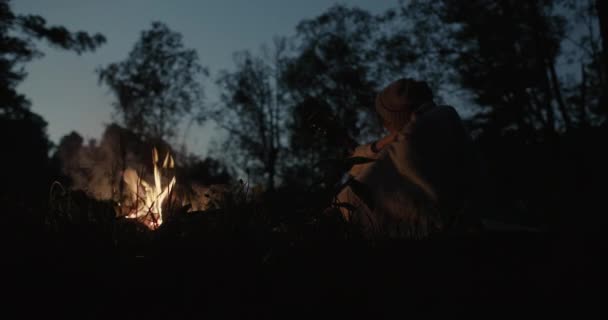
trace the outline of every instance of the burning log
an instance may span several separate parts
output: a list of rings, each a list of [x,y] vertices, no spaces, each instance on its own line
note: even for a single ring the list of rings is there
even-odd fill
[[[247,193],[244,184],[233,186],[227,185],[228,181],[216,182],[207,186],[206,182],[213,182],[213,179],[190,174],[186,169],[180,177],[174,156],[176,154],[168,144],[161,140],[147,140],[137,136],[128,130],[112,124],[106,130],[99,143],[92,141],[87,145],[83,145],[83,139],[74,133],[63,139],[56,156],[61,161],[63,173],[69,178],[69,183],[65,185],[71,190],[79,190],[95,200],[114,202],[116,217],[129,219],[141,223],[151,230],[156,230],[174,214],[189,212],[202,212],[234,204],[241,193]]]
[[[130,200],[130,204],[126,206],[127,213],[126,218],[135,219],[143,223],[151,229],[157,229],[163,222],[163,205],[170,196],[176,183],[176,179],[174,175],[168,184],[163,186],[162,181],[161,170],[174,169],[174,163],[173,158],[168,151],[161,165],[159,161],[158,151],[155,147],[153,150],[153,164],[154,184],[152,185],[143,179],[141,174],[131,168],[126,169],[123,175],[123,178],[128,188]]]

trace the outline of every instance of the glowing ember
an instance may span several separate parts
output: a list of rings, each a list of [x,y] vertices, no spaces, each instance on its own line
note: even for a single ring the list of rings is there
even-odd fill
[[[126,169],[124,173],[123,178],[129,189],[133,204],[125,218],[136,219],[151,229],[156,229],[163,223],[163,217],[162,206],[164,202],[171,193],[176,181],[175,176],[171,179],[168,185],[163,188],[161,178],[161,169],[170,169],[174,167],[174,161],[171,155],[167,153],[160,167],[158,152],[155,147],[153,150],[153,160],[154,186],[151,185],[141,178],[139,174],[134,170],[130,168]]]

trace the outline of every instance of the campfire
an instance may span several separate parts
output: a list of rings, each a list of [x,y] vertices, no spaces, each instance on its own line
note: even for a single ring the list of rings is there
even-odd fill
[[[143,178],[145,174],[128,167],[124,172],[123,179],[126,184],[128,193],[128,200],[126,204],[122,206],[127,213],[126,218],[135,219],[142,223],[152,230],[157,229],[163,222],[163,205],[171,196],[176,183],[176,179],[174,175],[170,178],[170,182],[163,186],[163,180],[167,180],[165,172],[174,168],[175,163],[173,158],[169,152],[167,152],[161,164],[157,148],[153,148],[152,156],[153,166],[153,175],[154,183],[150,184]]]
[[[174,213],[178,214],[204,211],[223,207],[232,194],[239,195],[244,185],[232,185],[225,183],[208,183],[205,178],[197,176],[197,170],[205,170],[204,163],[184,155],[180,164],[177,156],[168,144],[161,141],[145,141],[117,125],[113,125],[106,129],[99,143],[92,141],[84,145],[82,139],[75,134],[65,138],[59,148],[58,157],[62,164],[62,171],[69,179],[69,189],[81,191],[91,198],[100,201],[108,201],[114,204],[115,218],[128,219],[143,225],[151,230],[157,230]]]

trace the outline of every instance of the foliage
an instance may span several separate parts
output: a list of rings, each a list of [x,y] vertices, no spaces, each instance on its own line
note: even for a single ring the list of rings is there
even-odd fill
[[[140,38],[124,61],[110,64],[98,70],[100,82],[105,84],[110,88],[116,99],[114,106],[121,118],[122,124],[132,129],[136,134],[150,138],[159,139],[165,139],[175,137],[175,129],[181,120],[187,116],[192,116],[202,119],[202,104],[203,92],[200,79],[208,74],[208,70],[200,65],[196,50],[184,48],[181,34],[172,30],[162,22],[153,22],[150,29],[142,32]]]
[[[101,34],[90,35],[82,31],[74,32],[60,26],[49,26],[44,18],[37,15],[19,15],[12,12],[9,0],[0,0],[0,146],[2,153],[0,165],[2,167],[0,193],[6,203],[8,198],[19,203],[27,204],[36,203],[31,207],[43,206],[44,199],[50,179],[57,173],[54,164],[49,161],[48,155],[52,145],[47,136],[46,129],[47,123],[43,118],[29,110],[30,102],[25,96],[17,91],[18,87],[27,76],[23,65],[44,55],[37,47],[38,41],[45,41],[52,46],[79,54],[95,50],[106,41]],[[33,219],[33,217],[23,218],[21,219]]]
[[[544,136],[597,122],[590,111],[596,108],[589,95],[597,86],[590,81],[593,72],[583,70],[582,77],[572,71],[573,57],[578,58],[583,65],[598,58],[586,58],[584,52],[598,44],[597,38],[569,50],[565,40],[571,40],[579,30],[574,14],[574,10],[565,8],[559,1],[530,1],[523,5],[515,1],[494,1],[490,0],[470,1],[465,4],[457,1],[444,0],[432,2],[416,1],[402,2],[400,15],[396,19],[407,19],[412,22],[410,33],[423,52],[427,52],[446,70],[447,79],[456,83],[459,87],[472,93],[476,106],[475,121],[484,131],[495,130],[502,132],[509,130],[516,130],[531,138],[539,130]],[[584,16],[593,20],[594,12],[585,12]],[[580,70],[580,66],[575,65],[573,70]],[[429,38],[433,41],[422,41]]]
[[[19,194],[25,198],[31,197],[37,198],[47,190],[48,182],[54,172],[48,158],[48,154],[51,148],[51,143],[48,139],[46,133],[47,123],[39,116],[27,110],[22,110],[18,119],[9,119],[0,116],[0,143],[2,151],[2,157],[0,157],[0,168],[4,168],[0,172],[0,194]]]
[[[328,177],[323,173],[334,172],[336,168],[330,166],[328,160],[337,160],[345,157],[360,140],[366,140],[380,132],[380,125],[374,113],[374,99],[378,83],[372,75],[373,58],[375,54],[371,40],[376,30],[375,18],[364,10],[339,6],[334,6],[324,13],[314,18],[305,20],[298,24],[295,40],[298,46],[298,53],[289,62],[283,78],[289,90],[293,106],[290,127],[290,166],[287,170],[292,182],[310,184],[316,180],[334,180],[338,177]]]
[[[90,35],[82,31],[72,32],[61,26],[48,26],[45,19],[37,15],[19,15],[12,13],[9,0],[0,0],[0,117],[15,119],[21,118],[26,119],[31,117],[31,113],[27,110],[29,106],[29,102],[26,97],[17,92],[16,88],[25,78],[27,74],[22,68],[23,64],[43,55],[37,48],[34,40],[44,40],[52,46],[65,50],[73,51],[79,54],[97,49],[101,45],[105,42],[105,38],[100,34]]]
[[[276,39],[272,53],[266,52],[266,57],[255,56],[248,51],[237,53],[234,57],[236,68],[234,72],[223,71],[217,81],[221,91],[221,102],[213,113],[213,118],[229,135],[229,139],[222,151],[233,154],[236,158],[234,163],[251,171],[255,176],[266,176],[266,188],[274,189],[278,169],[285,146],[285,139],[281,136],[285,134],[287,113],[285,101],[285,89],[280,77],[283,72],[286,46],[286,42],[282,39]]]
[[[247,51],[235,54],[235,71],[225,71],[216,79],[223,96],[210,115],[230,136],[223,151],[238,169],[249,170],[254,181],[262,177],[269,191],[259,203],[228,199],[222,204],[228,211],[200,212],[191,216],[177,215],[185,223],[167,234],[179,239],[182,226],[192,222],[192,234],[218,226],[216,235],[228,230],[269,237],[311,239],[323,228],[321,211],[330,203],[328,193],[345,170],[343,160],[351,147],[382,132],[373,112],[374,95],[385,83],[406,75],[429,81],[439,95],[450,95],[455,91],[473,97],[472,101],[460,100],[473,110],[472,122],[479,131],[477,143],[487,159],[495,180],[487,188],[496,191],[496,211],[485,213],[518,223],[565,228],[583,227],[601,229],[603,225],[594,208],[602,205],[600,191],[606,177],[605,158],[601,153],[605,132],[605,105],[601,101],[606,83],[605,15],[600,15],[601,2],[568,0],[519,2],[488,0],[462,1],[444,0],[434,2],[411,0],[378,16],[360,9],[337,6],[299,24],[294,38],[276,41],[273,50],[257,55]],[[196,51],[185,48],[180,34],[158,22],[143,33],[126,60],[99,69],[100,81],[109,86],[116,98],[116,108],[124,124],[142,136],[160,139],[174,137],[176,124],[187,116],[203,119],[201,78],[209,74],[199,63]],[[7,1],[0,1],[0,85],[2,136],[13,139],[2,145],[10,157],[3,157],[3,168],[9,168],[18,184],[3,184],[3,192],[17,185],[30,192],[23,171],[36,178],[52,171],[46,158],[50,147],[45,132],[46,122],[27,110],[28,101],[14,89],[26,77],[21,66],[42,54],[35,47],[36,40],[46,40],[52,45],[79,53],[94,50],[105,41],[102,36],[70,32],[62,27],[49,27],[41,17],[13,15]],[[226,182],[230,178],[221,164],[211,159],[189,159],[180,175],[207,182]],[[86,194],[73,197],[85,204],[74,206],[78,219],[69,227],[94,227],[95,219],[87,220],[91,211],[109,211],[110,204],[88,211]],[[84,139],[72,134],[63,141],[59,153],[82,147]],[[68,201],[58,203],[62,219],[69,219]],[[18,222],[27,203],[23,200],[12,215]],[[367,161],[352,157],[346,164]],[[296,44],[293,51],[287,48],[290,41]],[[164,230],[181,221],[168,222]],[[135,152],[148,156],[148,149]],[[241,183],[241,191],[250,183]]]

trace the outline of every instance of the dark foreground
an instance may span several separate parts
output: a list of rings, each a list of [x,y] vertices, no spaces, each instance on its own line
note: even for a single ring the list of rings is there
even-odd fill
[[[3,276],[8,294],[7,306],[15,308],[23,318],[38,312],[49,315],[69,313],[82,317],[109,317],[132,315],[141,318],[200,316],[236,317],[243,318],[274,316],[285,318],[336,315],[343,317],[372,318],[393,315],[403,318],[417,313],[442,314],[464,311],[492,315],[529,310],[552,313],[565,310],[584,313],[602,309],[606,302],[605,269],[601,259],[608,253],[604,235],[513,232],[485,232],[462,236],[444,236],[415,241],[341,239],[319,236],[303,240],[279,232],[263,236],[234,234],[225,237],[205,234],[189,235],[161,232],[128,245],[92,244],[84,234],[81,242],[69,238],[49,240],[41,246],[23,242],[20,251],[30,246],[30,252],[15,254]]]

